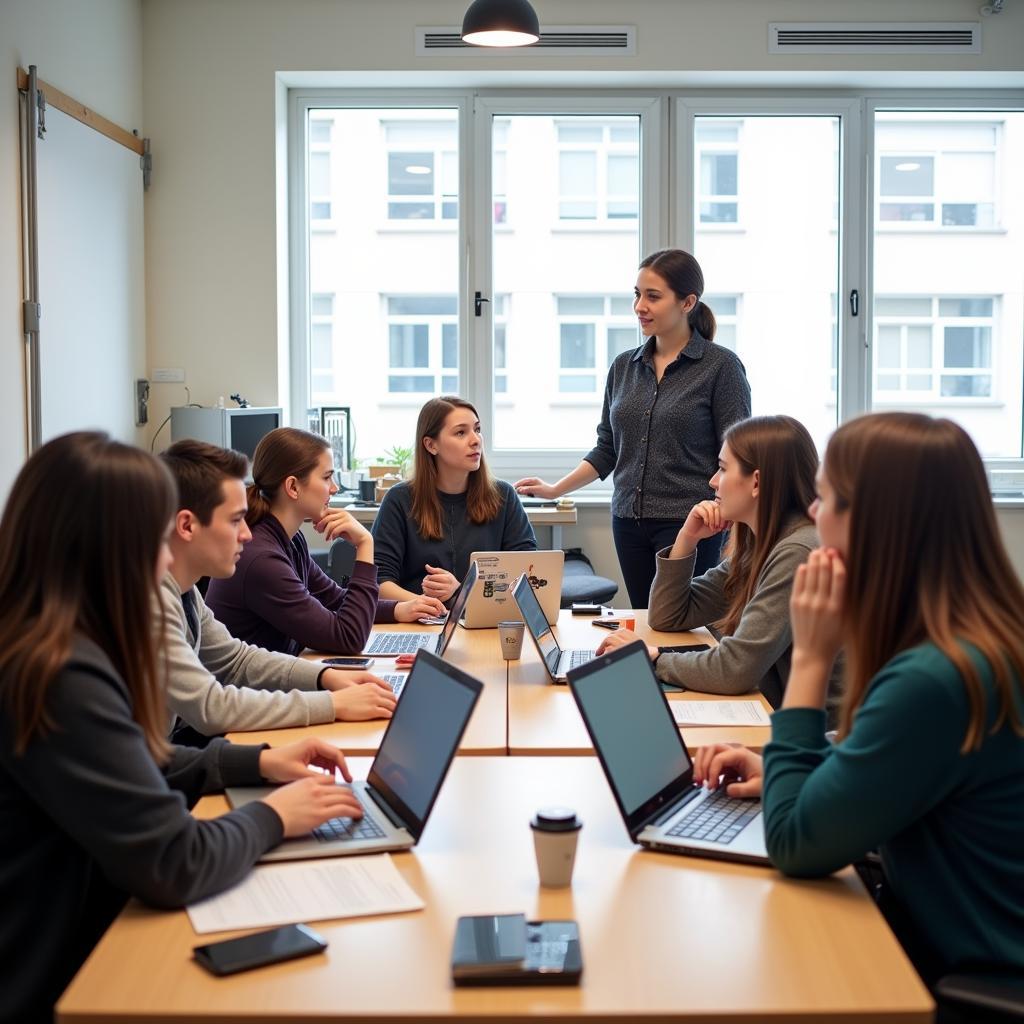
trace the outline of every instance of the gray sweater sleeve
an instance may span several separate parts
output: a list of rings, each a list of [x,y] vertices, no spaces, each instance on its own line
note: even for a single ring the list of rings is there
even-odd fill
[[[223,625],[217,621],[195,591],[200,618],[200,646],[197,654],[188,638],[184,611],[176,588],[165,580],[161,588],[164,616],[163,650],[167,676],[167,697],[170,711],[202,734],[211,735],[232,731],[302,726],[334,721],[335,715],[331,693],[316,689],[323,666],[249,645],[231,636]]]
[[[238,882],[263,853],[278,843],[284,835],[280,819],[270,807],[258,802],[208,821],[194,818],[187,808],[198,796],[230,782],[258,784],[258,749],[217,742],[202,750],[177,748],[163,773],[149,753],[142,731],[131,716],[123,684],[96,668],[72,664],[61,672],[48,694],[48,708],[56,727],[32,742],[23,757],[11,759],[9,767],[23,789],[64,834],[92,857],[106,877],[120,888],[158,907],[176,907],[212,894]]]
[[[763,678],[792,644],[788,604],[796,569],[808,556],[808,547],[788,537],[774,547],[762,568],[754,594],[746,605],[733,634],[720,637],[718,645],[703,653],[665,653],[658,658],[655,671],[659,679],[697,691],[728,696],[756,691]],[[655,629],[684,630],[706,625],[720,618],[728,610],[724,589],[728,560],[697,579],[691,579],[695,555],[682,559],[667,559],[667,548],[657,555],[657,573],[651,592],[649,623]]]

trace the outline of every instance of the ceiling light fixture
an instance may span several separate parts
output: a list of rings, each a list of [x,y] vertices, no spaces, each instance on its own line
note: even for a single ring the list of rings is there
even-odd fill
[[[463,23],[461,37],[463,41],[472,45],[495,47],[513,47],[530,45],[539,41],[540,28],[537,14],[528,0],[474,0],[466,12]]]
[[[417,165],[407,165],[405,168],[406,173],[417,175],[426,175],[431,173],[431,169],[429,166],[421,165]]]
[[[916,171],[921,169],[921,164],[917,162],[910,161],[906,162],[902,162],[895,165],[895,171],[906,172]]]

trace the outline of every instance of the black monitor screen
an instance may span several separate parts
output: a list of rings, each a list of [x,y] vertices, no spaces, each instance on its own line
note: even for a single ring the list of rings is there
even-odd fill
[[[252,461],[257,444],[266,434],[280,426],[280,414],[276,411],[233,414],[229,419],[229,447],[246,455]]]

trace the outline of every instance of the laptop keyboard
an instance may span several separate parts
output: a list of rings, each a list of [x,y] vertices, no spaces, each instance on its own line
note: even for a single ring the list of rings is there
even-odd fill
[[[666,835],[676,837],[694,839],[726,845],[732,842],[760,810],[760,802],[745,799],[729,798],[722,787],[716,791],[701,804],[699,808],[679,821]]]
[[[383,838],[384,832],[365,810],[363,818],[358,820],[347,817],[341,817],[329,820],[313,830],[314,837],[321,841],[331,842],[336,841],[347,841]]]
[[[395,696],[399,696],[405,684],[407,678],[407,674],[382,673],[379,677],[390,686]]]
[[[575,649],[570,651],[569,668],[573,669],[587,663],[596,657],[596,650]]]
[[[370,655],[387,655],[407,653],[414,653],[420,648],[436,642],[436,634],[394,632],[377,634],[372,644],[366,653]]]

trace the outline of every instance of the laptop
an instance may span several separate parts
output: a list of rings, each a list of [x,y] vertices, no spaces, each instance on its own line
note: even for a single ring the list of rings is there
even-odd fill
[[[479,581],[470,593],[462,624],[467,628],[494,628],[500,621],[521,619],[520,614],[510,592],[512,584],[518,576],[526,574],[550,625],[557,624],[560,609],[564,556],[562,550],[540,551],[506,551],[475,552],[470,555],[470,560],[478,566]]]
[[[569,669],[583,664],[597,656],[594,649],[564,650],[560,648],[531,585],[526,576],[522,574],[512,585],[512,594],[526,627],[526,631],[531,636],[552,681],[558,683],[567,683],[567,673]]]
[[[261,857],[262,862],[347,855],[408,849],[418,842],[484,684],[427,651],[420,651],[365,781],[354,781],[351,786],[365,810],[363,819],[334,818],[304,837],[287,839]],[[267,796],[273,787],[229,787],[225,792],[233,808]]]
[[[430,650],[439,657],[443,656],[463,612],[467,599],[477,582],[478,572],[475,563],[471,563],[469,570],[458,591],[440,632],[371,632],[363,653],[368,656],[396,657],[402,654],[416,653],[420,649]]]
[[[636,642],[608,653],[569,673],[569,684],[614,795],[631,839],[642,846],[662,851],[768,865],[760,800],[726,797],[724,785],[712,793],[693,782],[693,764],[667,701],[658,683],[644,643]]]

